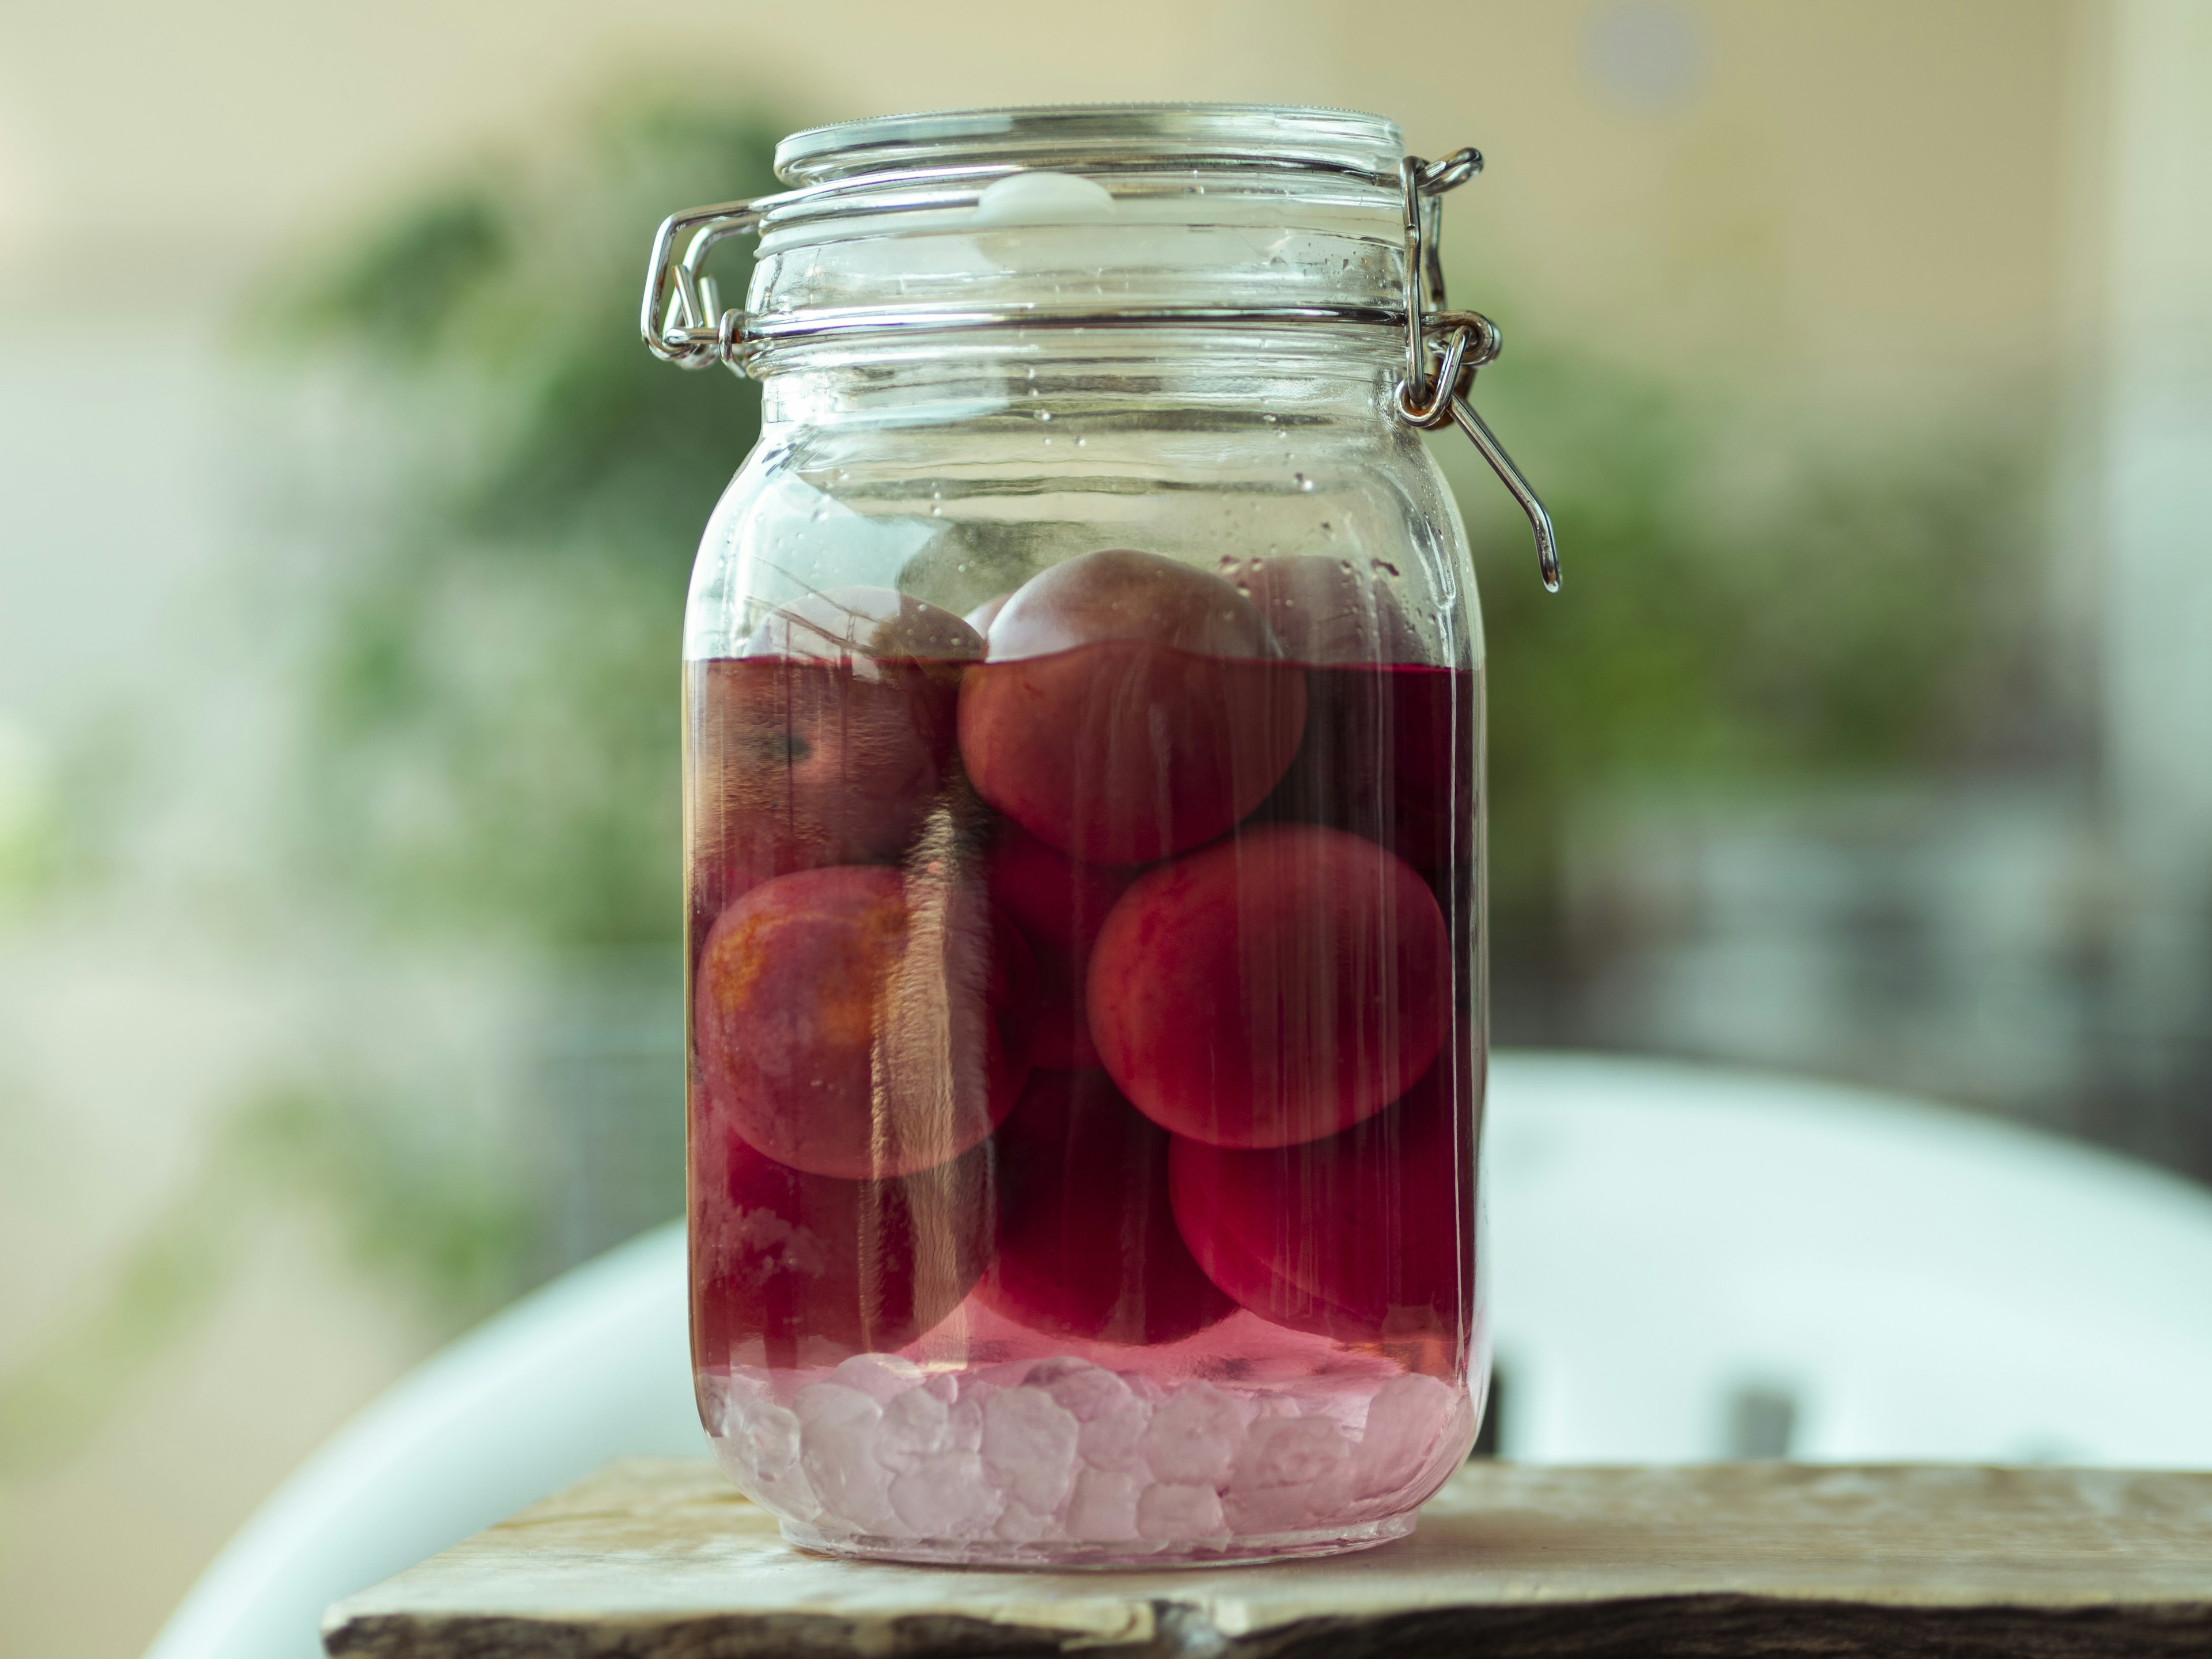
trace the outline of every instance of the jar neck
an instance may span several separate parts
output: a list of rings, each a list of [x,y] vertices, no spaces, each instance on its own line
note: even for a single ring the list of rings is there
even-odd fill
[[[744,311],[748,349],[767,358],[833,336],[1120,334],[1164,321],[1194,335],[1369,328],[1404,314],[1406,242],[1401,137],[1390,122],[1340,112],[1245,106],[1131,106],[1089,109],[986,111],[872,121],[794,137],[779,149],[779,173],[800,188],[757,202],[757,252]]]
[[[763,384],[763,418],[765,429],[853,424],[924,424],[1076,422],[1156,428],[1178,423],[1370,422],[1385,416],[1401,369],[1395,334],[1383,328],[1315,325],[1299,328],[1251,331],[1184,327],[1156,330],[982,331],[913,334],[783,348],[755,366]]]

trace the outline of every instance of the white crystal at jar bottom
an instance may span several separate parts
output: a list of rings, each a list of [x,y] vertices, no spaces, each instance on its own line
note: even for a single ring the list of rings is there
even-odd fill
[[[739,1371],[702,1379],[714,1402],[718,1455],[746,1494],[814,1537],[896,1547],[902,1543],[982,1560],[1064,1547],[1103,1556],[1214,1555],[1279,1537],[1348,1532],[1406,1512],[1433,1492],[1468,1451],[1474,1426],[1466,1395],[1434,1377],[1414,1374],[1296,1390],[1237,1388],[1196,1379],[1170,1386],[1067,1357],[933,1375],[895,1355],[858,1355],[777,1403],[766,1376]]]

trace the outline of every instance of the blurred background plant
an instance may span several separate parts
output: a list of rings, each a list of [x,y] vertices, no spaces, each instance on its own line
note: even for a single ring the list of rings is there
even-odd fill
[[[1782,15],[1714,3],[1467,7],[1433,66],[1403,64],[1370,18],[1287,0],[1264,29],[1234,0],[1151,8],[1145,27],[1060,38],[1024,11],[975,0],[970,29],[878,6],[837,40],[765,8],[685,16],[779,88],[774,101],[649,81],[579,109],[621,28],[548,17],[441,40],[473,77],[441,91],[417,27],[376,24],[315,56],[263,31],[203,73],[299,142],[243,147],[165,72],[140,88],[163,134],[0,82],[0,1648],[126,1654],[273,1480],[386,1380],[484,1310],[678,1207],[681,1155],[676,668],[686,575],[701,525],[757,429],[751,385],[658,364],[635,341],[636,286],[652,226],[671,209],[769,189],[773,139],[817,116],[1035,96],[1249,95],[1387,106],[1429,153],[1480,137],[1493,168],[1451,216],[1452,291],[1504,320],[1510,345],[1477,398],[1558,513],[1568,586],[1543,596],[1518,516],[1462,442],[1437,447],[1475,533],[1491,655],[1493,974],[1499,1040],[1704,1054],[1904,1087],[2089,1136],[2212,1179],[2212,994],[2190,945],[2212,858],[2115,732],[2185,752],[2190,713],[2111,591],[2173,595],[2185,562],[2107,587],[2100,501],[2122,465],[2082,423],[2119,420],[2125,376],[2053,343],[2130,326],[2105,211],[2127,161],[2129,3],[1966,0],[1936,18],[1899,0]],[[39,331],[137,295],[85,295],[72,190],[21,183],[98,164],[141,198],[199,204],[172,227],[162,321],[125,342]],[[173,48],[184,64],[227,39],[214,24]],[[20,61],[75,63],[57,34]],[[665,64],[668,23],[629,54]],[[70,146],[17,145],[42,119]]]

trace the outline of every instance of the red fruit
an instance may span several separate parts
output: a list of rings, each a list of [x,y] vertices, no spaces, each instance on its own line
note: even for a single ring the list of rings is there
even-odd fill
[[[937,1323],[966,1295],[989,1255],[991,1211],[988,1155],[982,1150],[909,1176],[882,1181],[848,1181],[803,1173],[776,1164],[734,1135],[704,1121],[695,1122],[691,1152],[691,1285],[695,1359],[702,1367],[738,1364],[781,1367],[830,1364],[858,1351],[895,1351]]]
[[[1309,708],[1304,741],[1285,778],[1258,812],[1266,819],[1324,823],[1375,840],[1422,868],[1471,860],[1474,803],[1480,764],[1480,714],[1477,675],[1431,666],[1443,647],[1425,643],[1394,595],[1385,570],[1311,556],[1247,560],[1224,569],[1264,613],[1286,657],[1308,665]]]
[[[1104,919],[1138,872],[1082,863],[1038,840],[1008,820],[1002,820],[988,857],[985,870],[992,901],[1018,925],[1030,949],[1036,969],[1034,1063],[1066,1071],[1095,1068],[1101,1063],[1089,1030],[1084,991],[1091,952]]]
[[[959,748],[971,780],[983,798],[1049,844],[1087,861],[1113,865],[1146,862],[1204,842],[1231,827],[1264,799],[1289,765],[1304,725],[1304,676],[1279,661],[1261,613],[1228,582],[1188,565],[1148,553],[1117,549],[1087,554],[1047,570],[1018,589],[991,622],[984,663],[967,669],[959,709]]]
[[[1011,595],[1001,593],[985,601],[966,613],[963,620],[980,635],[987,635],[993,622]]]
[[[1109,915],[1093,951],[1086,991],[1091,1029],[1107,1069],[1131,1103],[1172,1133],[1221,1146],[1274,1146],[1332,1135],[1395,1101],[1436,1060],[1451,1013],[1450,957],[1444,918],[1433,894],[1412,867],[1371,842],[1331,829],[1285,824],[1255,830],[1141,875]]]
[[[898,858],[921,826],[954,756],[959,662],[981,654],[981,638],[951,614],[887,589],[845,588],[812,596],[772,613],[746,641],[742,657],[694,665],[695,909],[703,925],[757,882],[797,870]]]
[[[1397,1104],[1337,1136],[1291,1146],[1238,1151],[1177,1139],[1170,1155],[1172,1202],[1184,1239],[1210,1276],[1243,1306],[1275,1323],[1352,1342],[1430,1334],[1462,1340],[1471,1319],[1474,1291],[1474,1072],[1447,1057]]]
[[[1122,1101],[1108,1078],[1097,1072],[1037,1071],[995,1137],[1000,1210],[996,1256],[977,1293],[1007,1317],[1044,1333],[1119,1343],[1158,1343],[1178,1340],[1227,1316],[1235,1305],[1194,1261],[1174,1220],[1168,1185],[1170,1136]]]
[[[1310,709],[1304,740],[1288,773],[1255,816],[1266,820],[1324,823],[1376,841],[1423,869],[1467,864],[1474,857],[1474,817],[1481,740],[1479,676],[1468,672],[1398,665],[1316,668],[1309,672]]]
[[[776,1161],[811,1174],[854,1178],[902,1175],[953,1158],[981,1141],[1016,1100],[1030,1061],[1027,947],[970,886],[931,872],[836,866],[780,877],[756,887],[726,909],[708,934],[696,972],[695,1030],[702,1116],[719,1132],[724,1126]]]

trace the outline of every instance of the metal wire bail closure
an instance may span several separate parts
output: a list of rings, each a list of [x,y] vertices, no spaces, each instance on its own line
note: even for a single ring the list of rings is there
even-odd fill
[[[1553,592],[1561,586],[1559,557],[1550,515],[1512,459],[1468,400],[1475,374],[1503,350],[1500,331],[1480,312],[1446,310],[1440,241],[1443,195],[1480,173],[1484,158],[1471,146],[1433,162],[1407,155],[1398,169],[1403,202],[1405,370],[1392,399],[1397,417],[1418,429],[1432,430],[1455,423],[1467,434],[1521,507],[1534,532],[1543,586]],[[705,258],[722,240],[757,230],[769,208],[810,195],[805,188],[786,195],[720,204],[673,215],[659,226],[653,245],[641,313],[641,335],[655,357],[690,370],[720,364],[744,374],[749,348],[759,342],[742,307],[722,310],[714,281],[700,272]],[[1084,326],[1184,322],[1346,321],[1331,307],[1248,310],[1099,312],[1065,317],[1017,313],[939,315],[930,319],[939,326]],[[803,321],[781,323],[774,333],[781,337],[811,331]],[[1361,319],[1382,322],[1389,313],[1377,312]]]
[[[738,201],[692,210],[670,216],[659,228],[651,252],[641,318],[641,337],[655,356],[687,369],[701,369],[719,362],[742,372],[738,352],[745,317],[741,308],[721,312],[714,280],[699,275],[705,257],[718,242],[756,229],[762,216],[752,201]],[[679,256],[675,244],[689,235]]]
[[[1400,165],[1405,239],[1404,277],[1407,373],[1395,391],[1397,417],[1422,430],[1437,429],[1448,423],[1457,424],[1485,459],[1528,517],[1536,545],[1540,578],[1547,592],[1559,592],[1561,580],[1555,535],[1548,512],[1496,436],[1467,399],[1477,370],[1498,357],[1503,345],[1500,331],[1481,313],[1446,311],[1440,245],[1442,194],[1478,174],[1483,164],[1480,151],[1469,147],[1433,163],[1407,155]],[[1432,379],[1429,369],[1432,352],[1441,358]]]

